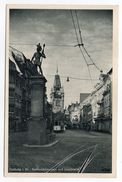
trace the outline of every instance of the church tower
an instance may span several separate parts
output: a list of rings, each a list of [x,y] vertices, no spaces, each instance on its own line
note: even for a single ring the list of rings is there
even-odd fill
[[[64,109],[64,90],[62,86],[61,85],[60,77],[58,73],[58,69],[57,68],[57,72],[54,79],[54,84],[52,90],[51,88],[51,93],[50,95],[52,107],[53,113],[56,113],[61,111],[62,113]]]

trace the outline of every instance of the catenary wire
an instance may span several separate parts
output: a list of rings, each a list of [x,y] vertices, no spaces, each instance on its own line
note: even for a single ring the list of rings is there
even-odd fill
[[[81,42],[82,45],[83,43],[83,39],[81,33],[79,22],[78,17],[76,9],[75,12],[77,23],[79,31],[80,38]]]
[[[46,44],[46,48],[47,46],[51,47],[55,46],[56,47],[74,47],[74,44]],[[31,45],[37,46],[35,45],[37,44],[31,43],[22,43],[14,42],[16,43],[12,42],[11,41],[10,45],[28,45],[26,46]]]
[[[76,28],[74,19],[73,14],[71,9],[70,11],[72,20],[75,32],[76,37],[78,44],[80,43],[78,38],[78,34]]]
[[[68,78],[73,79],[80,80],[83,81],[81,80],[85,81],[83,80],[87,81],[91,81],[90,80],[89,78],[81,78],[68,76]],[[52,77],[56,76],[53,74],[44,74],[47,76],[54,76]],[[63,75],[59,76],[62,78],[67,78],[67,76],[61,76]],[[98,81],[98,79],[94,79],[96,78],[92,79],[94,81]]]
[[[91,65],[88,64],[84,54],[80,46],[79,48],[81,53],[86,63],[89,75],[91,81],[91,85],[93,85],[93,83],[91,73],[89,67]]]
[[[84,44],[82,46],[84,50],[90,59],[92,63],[91,65],[93,65],[100,71],[102,70],[96,65],[88,52],[85,47]]]
[[[82,47],[78,46],[82,55],[87,66],[88,71],[91,82],[91,86],[92,84],[92,79],[89,67],[89,64],[88,64],[86,59],[81,48]],[[72,10],[70,10],[73,24],[75,31],[76,37],[78,44],[79,45],[80,43],[80,41],[79,41],[77,32],[74,20]]]
[[[94,62],[90,55],[85,47],[85,45],[84,45],[82,36],[80,27],[79,22],[77,11],[75,9],[75,13],[78,27],[79,31],[80,38],[81,42],[80,46],[82,46],[84,50],[91,61],[93,63],[88,65],[94,65],[96,68],[97,69],[100,71],[101,70]]]

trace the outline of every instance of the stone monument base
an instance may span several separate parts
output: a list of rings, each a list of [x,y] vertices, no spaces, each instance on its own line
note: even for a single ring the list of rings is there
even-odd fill
[[[47,80],[46,80],[44,76],[40,75],[36,76],[31,76],[30,81],[31,79],[31,119],[29,123],[28,138],[28,145],[44,145],[49,143],[53,141],[54,141],[54,137],[50,131],[50,129],[48,132],[47,126],[47,122],[45,119],[45,111],[46,103],[45,105],[46,95],[46,89],[45,84]]]
[[[24,147],[31,148],[44,148],[51,147],[59,142],[58,140],[54,140],[53,142],[43,145],[35,145],[23,144]]]
[[[48,144],[54,142],[55,138],[55,135],[50,132],[48,132],[48,130],[46,128],[46,121],[42,118],[39,119],[35,117],[33,117],[30,122],[29,124],[28,139],[28,145],[43,145]]]
[[[28,144],[31,145],[41,145],[46,144],[46,135],[44,123],[43,118],[35,118],[33,117],[30,122],[29,124],[28,139]]]

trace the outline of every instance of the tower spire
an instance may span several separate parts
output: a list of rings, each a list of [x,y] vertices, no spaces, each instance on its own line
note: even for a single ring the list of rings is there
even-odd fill
[[[56,73],[58,76],[58,65],[57,67]]]

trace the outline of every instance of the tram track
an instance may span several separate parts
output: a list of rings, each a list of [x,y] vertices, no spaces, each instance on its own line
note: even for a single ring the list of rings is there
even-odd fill
[[[78,171],[78,173],[83,173],[88,165],[89,165],[91,161],[95,158],[96,154],[95,153],[97,145],[98,146],[97,143],[93,149],[94,150],[90,152],[90,153],[85,159]]]
[[[93,148],[93,150],[91,151],[89,156],[87,157],[86,158],[84,162],[83,169],[84,171],[84,167],[86,167],[86,165],[90,163],[92,158],[94,158],[92,155],[93,151],[95,150],[97,145],[93,145],[89,147],[85,148],[83,148],[89,144],[84,144],[86,145],[81,146],[78,148],[73,152],[69,154],[60,161],[53,166],[47,171],[45,172],[48,173],[55,170],[62,165],[67,161],[71,159],[75,156],[89,150]],[[81,172],[82,170],[82,164],[78,171],[79,172]],[[81,149],[83,150],[80,150]]]
[[[94,158],[102,153],[107,149],[105,148],[100,151],[101,152],[96,152],[96,148],[98,148],[98,144],[96,144],[96,145],[92,152],[90,152],[90,153],[85,159],[78,171],[78,173],[83,173],[88,166],[92,161]],[[111,146],[107,147],[108,148]]]

